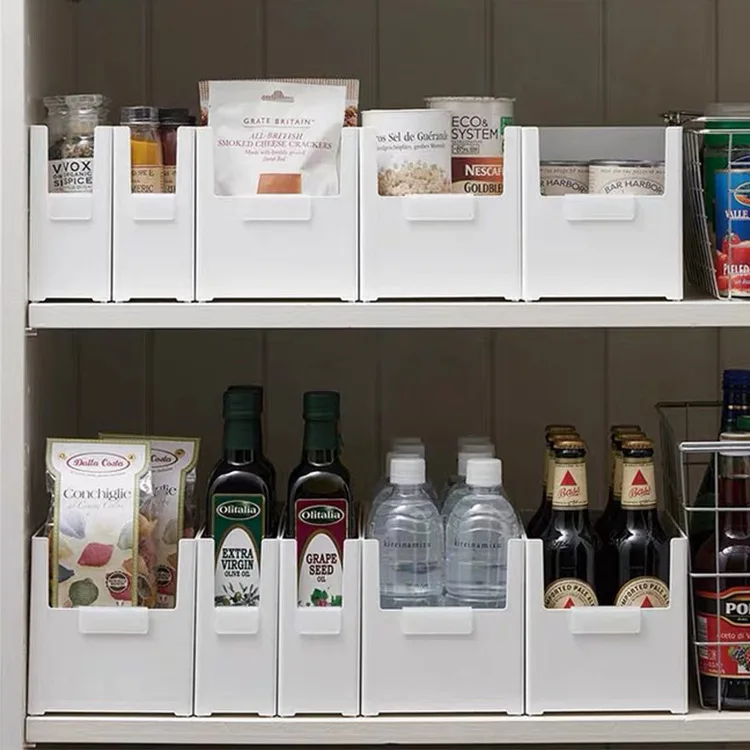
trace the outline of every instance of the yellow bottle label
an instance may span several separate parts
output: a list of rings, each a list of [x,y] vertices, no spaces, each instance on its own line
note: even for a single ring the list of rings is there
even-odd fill
[[[585,460],[577,459],[572,460],[555,460],[552,501],[553,506],[557,508],[584,508],[588,505],[587,492],[587,481]]]
[[[655,478],[653,461],[649,459],[623,459],[622,464],[622,480],[621,501],[622,507],[633,508],[652,508],[656,507],[657,500],[655,488]]]
[[[576,578],[564,578],[553,581],[546,587],[544,597],[545,609],[566,609],[581,606],[598,606],[598,600],[593,587],[584,581]]]
[[[643,608],[665,608],[669,606],[669,590],[665,583],[656,577],[642,576],[630,580],[621,587],[615,598],[615,606],[627,606]]]

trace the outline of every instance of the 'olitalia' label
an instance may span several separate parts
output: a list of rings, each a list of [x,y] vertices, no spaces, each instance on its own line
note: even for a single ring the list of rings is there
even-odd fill
[[[592,586],[584,581],[574,578],[563,578],[554,581],[547,586],[544,595],[545,607],[549,609],[565,609],[582,606],[595,606],[599,603],[596,594]]]
[[[695,591],[695,600],[697,639],[702,642],[727,644],[720,646],[698,646],[699,671],[706,675],[728,677],[734,679],[750,679],[750,588],[742,587],[732,587],[719,592],[708,589]],[[711,581],[707,579],[705,585],[711,585]]]
[[[215,545],[215,606],[257,606],[259,602],[261,545],[264,534],[266,506],[265,496],[258,494],[214,494],[212,498],[213,522]]]
[[[669,606],[669,590],[666,584],[658,578],[647,576],[642,576],[630,580],[621,587],[615,598],[615,606],[626,607],[653,608],[665,608]]]
[[[586,465],[584,461],[580,460],[564,461],[557,460],[555,464],[552,497],[552,503],[554,507],[563,508],[569,508],[586,507],[588,503],[587,494]]]
[[[295,503],[295,535],[298,551],[298,606],[342,606],[343,573],[343,544],[347,537],[349,504],[345,498],[331,499],[297,499]]]
[[[631,459],[623,459],[622,472],[622,482],[621,503],[623,507],[634,508],[652,508],[656,506],[657,500],[655,490],[655,478],[653,461],[649,459],[643,460]]]

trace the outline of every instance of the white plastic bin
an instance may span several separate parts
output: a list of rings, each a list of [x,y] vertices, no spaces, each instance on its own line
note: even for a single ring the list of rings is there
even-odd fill
[[[687,565],[688,541],[681,535],[670,542],[670,604],[668,608],[643,609],[632,607],[575,607],[568,609],[545,609],[542,546],[541,540],[529,540],[527,547],[527,587],[526,712],[533,715],[547,712],[626,711],[663,711],[678,714],[687,712],[688,687],[687,664]]]
[[[113,243],[113,297],[115,301],[128,301],[134,299],[158,299],[188,301],[194,299],[195,169],[195,128],[181,127],[177,129],[177,160],[175,193],[143,194],[133,193],[131,189],[131,174],[130,131],[129,127],[115,127],[113,167],[114,182],[113,205],[114,226]]]
[[[363,557],[363,618],[362,713],[367,716],[383,713],[452,712],[485,712],[522,714],[524,709],[524,540],[511,540],[508,549],[508,586],[506,607],[501,610],[482,610],[456,607],[406,608],[399,610],[381,610],[379,591],[379,542],[365,539]]]
[[[342,607],[315,607],[305,608],[297,606],[297,540],[282,539],[280,543],[279,590],[279,606],[278,713],[282,716],[318,713],[354,716],[359,714],[360,702],[360,631],[361,539],[352,539],[344,541]]]
[[[523,127],[523,295],[525,299],[554,298],[651,297],[678,300],[683,298],[682,193],[682,129],[678,127],[587,127],[545,128]],[[635,159],[665,162],[665,189],[663,194],[646,196],[585,194],[542,196],[540,190],[540,159],[586,161],[608,159]]]
[[[33,302],[55,299],[81,299],[97,301],[109,301],[112,297],[112,128],[100,126],[95,129],[95,145],[93,161],[93,190],[89,193],[49,193],[48,128],[41,125],[30,128],[30,219],[29,298]]]
[[[51,713],[160,713],[187,716],[192,713],[193,695],[194,592],[195,582],[195,540],[180,540],[179,549],[176,608],[159,610],[136,607],[104,607],[50,608],[49,603],[49,571],[48,538],[36,535],[32,540],[29,652],[28,713],[32,715]]]
[[[261,550],[260,606],[255,607],[214,607],[214,564],[215,548],[213,539],[198,539],[197,544],[196,644],[195,713],[199,716],[234,713],[274,716],[276,708],[277,623],[278,591],[278,539],[263,539]]]
[[[510,127],[505,129],[504,160],[504,193],[498,196],[480,196],[452,194],[384,196],[378,194],[375,133],[369,127],[361,130],[360,207],[361,299],[365,301],[402,298],[503,298],[516,301],[521,296],[521,185],[520,154],[521,128]]]
[[[213,132],[209,127],[197,130],[197,300],[204,301],[219,299],[338,299],[352,301],[357,299],[357,243],[358,203],[357,199],[358,133],[356,128],[343,128],[340,164],[340,193],[336,196],[279,195],[217,196],[214,192]]]

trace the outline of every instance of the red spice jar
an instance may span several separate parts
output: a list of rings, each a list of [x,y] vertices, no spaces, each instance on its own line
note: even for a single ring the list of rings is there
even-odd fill
[[[189,115],[189,111],[185,108],[159,108],[159,133],[162,147],[163,165],[163,192],[174,193],[176,184],[177,136],[177,129],[181,126],[195,124],[195,118]]]

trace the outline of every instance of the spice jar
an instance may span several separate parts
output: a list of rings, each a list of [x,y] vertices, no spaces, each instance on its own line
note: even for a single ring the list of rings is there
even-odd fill
[[[94,128],[106,122],[108,98],[98,94],[86,94],[84,95],[67,95],[44,97],[43,102],[48,112],[47,121],[49,132],[48,165],[48,190],[53,193],[69,193],[92,192],[93,183]]]
[[[158,193],[163,192],[163,166],[162,149],[158,131],[158,111],[155,107],[145,106],[131,106],[121,108],[121,124],[129,127],[131,131],[131,188],[133,193]]]
[[[176,185],[177,133],[177,129],[181,126],[195,124],[195,118],[190,116],[187,108],[159,108],[159,132],[161,141],[163,162],[163,191],[167,193],[174,193]]]

